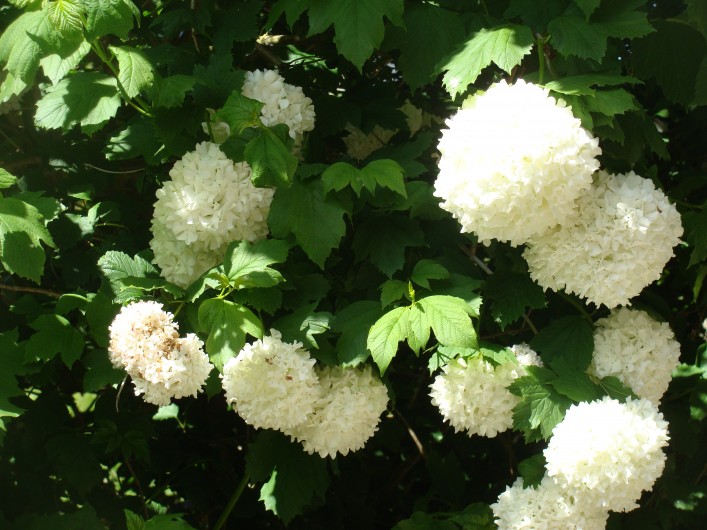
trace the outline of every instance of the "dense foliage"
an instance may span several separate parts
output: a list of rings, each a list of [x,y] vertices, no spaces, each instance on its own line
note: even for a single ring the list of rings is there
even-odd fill
[[[647,489],[634,511],[608,514],[607,529],[697,529],[707,516],[706,416],[707,412],[707,144],[707,3],[702,0],[156,0],[9,0],[0,7],[0,529],[370,528],[476,530],[496,528],[490,504],[514,496],[541,509],[560,494],[550,474],[574,486],[576,459],[559,440],[588,423],[581,411],[597,410],[631,425],[633,409],[662,430],[650,448],[624,428],[601,459],[618,455],[627,475],[650,462],[635,493]],[[637,240],[584,220],[562,221],[600,165],[601,200],[613,193],[615,207],[640,208],[653,196],[655,217],[676,206],[678,213],[658,239]],[[465,177],[484,173],[496,187],[498,164],[537,136],[566,146],[560,167],[541,157],[526,166],[545,181],[513,196],[517,211],[497,216],[507,196],[486,212],[496,188],[463,188]],[[132,356],[153,332],[120,342],[138,320],[110,325],[124,306],[138,301],[167,325],[165,344],[180,344],[180,356],[161,366],[158,390],[148,380],[164,346]],[[483,110],[484,98],[506,84],[534,83],[553,118],[522,104],[512,112]],[[297,396],[268,381],[268,364],[295,353],[280,379],[308,381]],[[612,487],[629,497],[602,501],[615,510],[630,509],[635,498],[597,467],[593,493]],[[569,243],[554,247],[533,227],[551,228],[560,222]],[[609,175],[640,174],[644,192],[628,192]],[[204,378],[182,381],[177,372],[191,363],[210,375],[195,398]],[[576,155],[586,166],[575,190],[564,190]],[[541,355],[518,365],[515,359],[524,342]],[[667,448],[663,421],[639,395],[659,404],[671,437]],[[479,232],[503,218],[504,237]],[[441,172],[459,170],[442,194]],[[179,202],[185,189],[193,190],[197,206]],[[463,104],[473,118],[448,121]],[[609,311],[629,298],[633,312]],[[614,237],[599,259],[594,248]],[[327,434],[317,426],[325,420],[335,427]],[[597,205],[596,191],[579,201]],[[250,365],[235,361],[242,348]],[[543,483],[551,489],[520,489]]]

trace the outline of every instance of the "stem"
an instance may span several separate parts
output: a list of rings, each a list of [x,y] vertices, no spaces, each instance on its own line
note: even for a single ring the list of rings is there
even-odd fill
[[[4,284],[0,284],[0,290],[38,294],[41,294],[55,298],[58,298],[62,296],[62,294],[58,292],[50,290],[39,288],[20,286],[16,286]]]
[[[564,292],[558,291],[557,294],[559,295],[566,301],[574,307],[581,313],[582,317],[586,319],[591,323],[593,322],[590,314],[572,297]]]
[[[544,80],[545,60],[545,55],[544,51],[545,39],[538,35],[537,45],[539,65],[539,70],[538,74],[539,76],[538,81],[541,86]]]
[[[249,475],[245,472],[241,481],[236,488],[218,520],[212,530],[219,530],[223,527],[244,490],[249,480]]]

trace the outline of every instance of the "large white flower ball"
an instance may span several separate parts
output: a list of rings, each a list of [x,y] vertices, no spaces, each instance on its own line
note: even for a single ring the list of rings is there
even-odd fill
[[[442,372],[437,375],[431,386],[432,403],[438,407],[445,420],[458,432],[465,430],[470,435],[477,434],[482,436],[493,437],[513,426],[512,410],[521,400],[506,388],[517,378],[526,375],[525,366],[531,365],[541,365],[539,357],[525,345],[513,346],[519,364],[508,362],[495,366],[480,356],[454,359],[442,368]]]
[[[144,394],[144,401],[161,406],[169,404],[172,399],[196,395],[200,391],[213,367],[203,349],[203,343],[195,334],[189,334],[183,338],[179,337],[178,325],[174,322],[172,314],[164,311],[161,304],[153,301],[139,301],[122,308],[109,327],[110,335],[109,354],[113,365],[126,370],[133,380],[136,395]]]
[[[337,453],[344,455],[362,448],[370,437],[375,433],[382,413],[386,410],[388,401],[387,388],[373,372],[369,365],[362,369],[334,367],[325,367],[318,371],[321,394],[314,404],[313,414],[302,424],[291,430],[288,434],[302,443],[304,449],[311,454],[316,452],[323,458],[328,456],[334,458]]]
[[[497,502],[491,505],[499,530],[604,530],[608,516],[608,511],[585,503],[580,496],[575,497],[568,494],[550,478],[546,476],[537,487],[524,488],[523,479],[519,478],[499,496]]]
[[[519,80],[511,86],[503,81],[493,85],[483,94],[473,97],[449,120],[438,146],[442,156],[439,163],[439,174],[435,183],[435,195],[443,200],[441,207],[451,213],[461,224],[462,232],[474,232],[483,244],[494,239],[519,245],[561,223],[571,214],[580,192],[590,186],[593,173],[600,167],[596,158],[600,153],[597,139],[584,129],[563,101],[550,97],[547,89]]]
[[[528,263],[530,275],[543,288],[556,290],[565,289],[598,305],[603,304],[610,308],[626,304],[645,287],[659,278],[683,232],[680,215],[661,190],[656,189],[652,182],[633,173],[613,175],[599,170],[592,187],[579,197],[575,216],[546,234],[532,238],[523,255]]]
[[[680,346],[668,324],[655,321],[646,312],[625,308],[613,310],[610,316],[597,321],[594,336],[594,354],[588,372],[599,377],[614,376],[627,385],[640,397],[648,399],[657,406],[668,387],[672,372],[679,365]]]
[[[300,342],[288,343],[282,341],[280,332],[271,329],[271,335],[246,345],[235,358],[229,359],[224,366],[222,378],[227,401],[233,404],[236,412],[249,424],[257,428],[266,428],[287,431],[302,423],[310,417],[313,411],[314,405],[320,394],[319,382],[314,367],[315,362]]]
[[[668,442],[668,424],[655,406],[647,399],[627,400],[625,404],[607,397],[593,402],[574,405],[568,410],[563,421],[556,426],[544,454],[547,462],[546,471],[568,495],[584,499],[595,506],[614,511],[629,511],[637,507],[637,502],[643,491],[650,491],[655,481],[662,473],[666,457],[663,451]]]
[[[305,96],[301,88],[286,83],[283,77],[273,70],[257,70],[247,73],[242,89],[242,94],[247,97],[258,101],[264,104],[261,113],[261,120],[265,126],[284,124],[288,126],[290,137],[296,140],[305,132],[313,130],[316,116],[314,107],[311,99]]]
[[[165,278],[184,287],[222,259],[228,244],[235,240],[247,240],[252,242],[265,237],[268,233],[267,218],[274,191],[268,188],[256,188],[250,180],[251,172],[247,163],[233,163],[215,143],[203,142],[177,162],[169,173],[171,178],[157,192],[152,226],[153,238],[150,244],[155,256],[154,262],[162,268]],[[184,245],[191,248],[185,253],[188,265],[174,265],[174,256]],[[170,273],[176,267],[178,272]]]

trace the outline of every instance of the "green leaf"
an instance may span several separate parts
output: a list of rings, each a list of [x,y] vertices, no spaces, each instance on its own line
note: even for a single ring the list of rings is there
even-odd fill
[[[524,56],[531,52],[534,42],[532,31],[526,26],[508,24],[488,29],[482,29],[476,33],[466,43],[463,49],[446,61],[441,70],[446,71],[443,80],[446,89],[453,97],[465,91],[467,87],[475,81],[483,69],[493,63],[508,73],[521,62]]]
[[[117,369],[112,365],[107,351],[103,350],[90,350],[82,359],[82,364],[86,370],[83,379],[83,392],[93,392],[104,389],[107,386],[117,384],[121,382],[125,376],[125,372]]]
[[[605,394],[614,399],[624,402],[630,397],[638,400],[638,396],[633,391],[614,376],[606,376],[597,383],[605,393]]]
[[[235,42],[245,42],[258,37],[259,33],[258,17],[263,7],[262,0],[246,0],[248,1],[231,6],[223,12],[221,12],[215,23],[213,34],[213,45],[217,53],[230,53]]]
[[[84,40],[72,54],[64,58],[58,54],[52,54],[42,58],[40,64],[44,73],[50,80],[53,86],[60,81],[72,70],[77,67],[81,60],[87,55],[91,48],[89,43]]]
[[[91,126],[101,126],[115,115],[120,105],[120,97],[115,78],[103,74],[92,72],[81,72],[64,79],[54,86],[48,89],[47,93],[38,101],[35,122],[37,126],[48,129],[60,128],[67,130],[79,123],[82,127]],[[96,131],[95,127],[90,128]]]
[[[162,515],[156,515],[144,522],[144,530],[197,530],[185,521],[184,521],[181,514],[166,514]]]
[[[318,303],[317,302],[303,306],[292,313],[277,320],[271,326],[280,332],[284,341],[289,342],[299,341],[304,344],[305,348],[312,349],[318,349],[319,345],[315,339],[315,335],[323,334],[329,330],[332,317],[331,313],[327,312],[317,312],[316,309]]]
[[[324,31],[333,23],[335,34],[334,41],[339,52],[356,66],[360,72],[365,61],[382,42],[384,35],[384,16],[397,25],[401,25],[404,7],[403,0],[350,0],[334,2],[327,0],[310,0],[309,5],[310,36]]]
[[[531,341],[530,346],[536,351],[541,353],[545,362],[550,363],[557,358],[561,358],[567,361],[571,361],[572,366],[581,371],[585,370],[590,364],[594,348],[593,330],[591,324],[581,316],[566,316],[553,321],[550,325],[542,329]]]
[[[261,112],[264,104],[260,102],[246,97],[241,94],[240,90],[234,90],[228,98],[222,108],[217,111],[216,118],[227,123],[233,133],[239,134],[245,129],[251,127],[257,127],[260,123]]]
[[[72,326],[66,318],[55,314],[48,314],[40,316],[29,324],[36,331],[28,340],[25,345],[25,350],[29,360],[50,360],[59,353],[65,365],[70,368],[80,358],[84,348],[84,339],[83,334]]]
[[[589,402],[603,397],[604,393],[601,387],[596,384],[590,379],[589,375],[573,366],[570,361],[560,358],[556,358],[550,365],[553,371],[557,373],[558,377],[549,382],[553,388],[558,392],[576,402]]]
[[[540,453],[521,461],[518,465],[518,470],[519,474],[523,479],[523,483],[524,487],[537,486],[540,484],[545,475],[545,469],[546,461],[544,455]]]
[[[213,298],[206,300],[200,304],[198,311],[198,318],[200,327],[209,333],[206,343],[206,351],[211,361],[221,373],[225,363],[231,358],[236,357],[245,344],[247,335],[260,339],[263,335],[263,325],[259,318],[244,306],[226,300]]]
[[[18,179],[13,175],[6,170],[0,167],[0,189],[6,189],[11,187],[17,183]]]
[[[34,206],[15,198],[8,198],[0,197],[0,261],[8,272],[31,280],[39,284],[44,269],[45,255],[41,242],[51,247],[55,247],[52,237],[44,224],[44,219],[40,213]]]
[[[184,289],[162,278],[144,277],[135,277],[130,276],[120,279],[120,281],[126,288],[136,288],[141,291],[148,292],[158,290],[162,290],[170,294],[177,299],[184,297],[185,293]]]
[[[305,183],[295,181],[290,188],[277,188],[271,206],[268,221],[273,237],[284,238],[292,234],[310,259],[322,268],[326,259],[334,248],[338,247],[340,241],[346,231],[344,217],[346,210],[336,198],[331,196],[324,197],[321,181],[312,181]]]
[[[372,191],[372,189],[365,183],[372,182],[381,187],[390,189],[403,197],[407,198],[407,193],[405,187],[403,176],[403,169],[398,163],[392,160],[382,159],[372,161],[360,170],[360,177],[365,187]]]
[[[398,280],[388,280],[382,284],[381,289],[380,307],[385,308],[395,302],[405,297],[408,292],[408,283]]]
[[[338,359],[343,366],[355,366],[366,361],[370,355],[367,345],[368,332],[371,327],[380,317],[382,312],[380,304],[375,301],[363,300],[352,303],[335,313],[331,329],[341,334],[336,344],[336,350]]]
[[[343,162],[338,162],[328,167],[322,174],[323,191],[327,193],[333,190],[338,191],[350,186],[358,197],[364,185],[360,180],[360,173],[358,169],[349,163]]]
[[[0,430],[5,430],[5,425],[2,418],[9,417],[17,417],[22,413],[23,409],[11,403],[8,399],[20,396],[24,396],[24,391],[19,388],[16,376],[23,374],[24,354],[22,348],[17,345],[18,333],[16,329],[0,334]]]
[[[619,114],[623,114],[631,110],[637,109],[636,101],[631,93],[623,89],[616,89],[612,90],[603,90],[595,91],[593,95],[584,97],[588,108],[592,112],[600,113],[612,117]]]
[[[52,30],[45,11],[30,11],[22,14],[7,27],[0,37],[0,63],[6,63],[5,68],[13,77],[20,80],[27,85],[33,85],[40,58],[44,55],[38,39],[32,39],[31,35],[40,35]]]
[[[427,321],[435,334],[436,339],[444,346],[457,346],[469,348],[478,348],[477,336],[469,315],[469,306],[463,299],[451,296],[441,295],[434,295],[419,300],[418,304],[425,314]]]
[[[688,266],[691,267],[707,260],[707,232],[704,228],[707,224],[707,203],[700,212],[687,212],[682,216],[683,224],[685,228],[685,239],[692,249]]]
[[[371,215],[356,228],[353,243],[353,247],[357,260],[362,261],[367,259],[389,278],[405,264],[405,255],[407,247],[420,246],[424,244],[424,236],[417,222],[404,215],[396,214],[389,214],[385,215]]]
[[[557,17],[549,23],[548,29],[552,37],[551,43],[563,56],[573,56],[585,59],[592,59],[600,62],[606,53],[607,43],[607,35],[598,25],[587,22],[584,16],[570,12]]]
[[[695,96],[695,88],[698,71],[707,52],[707,44],[703,35],[688,24],[675,19],[655,21],[655,27],[657,31],[632,43],[632,64],[638,75],[645,78],[654,77],[668,100],[686,105],[692,102]],[[674,50],[681,50],[677,54]]]
[[[109,34],[115,35],[122,39],[126,39],[130,31],[133,27],[133,16],[139,16],[139,11],[135,10],[135,7],[130,0],[83,0],[86,11],[86,19],[85,23],[86,35],[87,40],[92,41],[102,36]]]
[[[701,64],[700,68],[696,77],[696,81],[695,94],[694,104],[700,106],[707,105],[707,55],[703,60]]]
[[[47,455],[57,474],[75,488],[82,498],[97,485],[101,483],[103,473],[89,442],[89,435],[80,434],[75,432],[55,434],[46,441],[46,449]]]
[[[234,287],[238,289],[260,287],[271,287],[279,283],[284,279],[280,273],[268,266],[277,263],[283,263],[287,258],[289,246],[286,242],[278,240],[261,240],[251,244],[247,241],[233,241],[227,249],[224,260],[224,272]]]
[[[109,49],[118,60],[119,72],[118,79],[129,98],[133,98],[141,92],[151,88],[155,80],[155,69],[150,60],[141,50],[127,46],[109,46]]]
[[[611,74],[595,73],[566,77],[546,83],[545,87],[553,91],[561,94],[578,95],[593,95],[596,91],[591,87],[598,86],[612,86],[624,84],[642,84],[641,80],[631,77]]]
[[[586,19],[588,19],[592,14],[599,6],[602,0],[574,0],[574,3],[580,8]]]
[[[152,92],[151,97],[155,106],[169,108],[178,107],[183,103],[186,93],[192,90],[197,80],[194,76],[188,75],[178,74],[163,78],[155,75],[155,81],[152,87]]]
[[[47,4],[46,8],[49,20],[57,31],[63,34],[62,36],[70,36],[71,34],[82,33],[83,29],[82,18],[84,14],[83,10],[83,6],[78,0],[56,0]]]
[[[297,159],[278,135],[268,128],[264,128],[259,130],[257,135],[246,144],[244,151],[245,160],[251,166],[253,184],[258,187],[287,187],[291,185],[298,163]]]
[[[123,300],[128,300],[132,298],[139,298],[143,295],[141,289],[137,288],[128,289],[122,281],[127,278],[147,278],[160,279],[159,272],[152,264],[139,254],[133,258],[122,252],[116,251],[108,251],[99,259],[97,264],[104,276],[108,281],[114,295],[120,295]]]
[[[367,343],[367,347],[371,352],[374,361],[378,366],[382,376],[397,352],[399,342],[405,340],[410,334],[409,307],[400,307],[390,311],[377,320],[368,333]]]
[[[555,426],[562,420],[567,409],[572,405],[572,401],[559,393],[550,385],[542,381],[546,379],[551,379],[555,377],[553,373],[548,370],[540,369],[536,367],[530,367],[527,371],[531,374],[517,379],[508,387],[511,392],[521,397],[521,402],[515,407],[513,412],[514,428],[523,432],[526,442],[531,442],[549,439]]]
[[[124,508],[124,512],[126,521],[126,526],[127,530],[144,530],[145,527],[143,518],[139,515]]]
[[[301,513],[317,499],[323,499],[329,484],[326,460],[318,456],[306,454],[300,445],[289,441],[285,435],[274,431],[261,431],[249,445],[246,457],[246,472],[255,482],[265,482],[261,489],[260,497],[266,508],[274,513],[287,525],[294,516]]]
[[[400,69],[405,80],[413,91],[431,81],[436,74],[436,66],[443,58],[453,51],[457,43],[464,40],[465,32],[463,19],[451,11],[432,4],[415,4],[406,6],[404,17],[404,26],[387,28],[384,44],[385,48],[396,48],[400,50],[400,58],[396,64]]]
[[[433,260],[424,259],[417,262],[411,274],[411,280],[418,285],[426,289],[430,289],[429,280],[439,280],[448,279],[450,275],[448,270],[441,264]]]
[[[688,17],[700,30],[707,38],[707,4],[701,0],[685,0],[685,4],[687,5],[687,13]]]
[[[491,302],[491,313],[494,319],[499,325],[503,329],[523,316],[528,309],[539,309],[545,306],[544,290],[530,279],[529,275],[511,272],[497,272],[488,278],[484,292],[487,300]]]

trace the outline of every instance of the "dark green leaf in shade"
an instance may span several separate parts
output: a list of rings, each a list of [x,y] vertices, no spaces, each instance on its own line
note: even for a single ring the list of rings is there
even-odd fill
[[[531,347],[541,354],[545,363],[552,363],[554,359],[561,358],[575,368],[583,371],[589,366],[594,348],[593,330],[591,324],[581,316],[566,316],[554,321],[537,334],[530,343]]]
[[[543,289],[530,279],[529,275],[511,272],[497,272],[488,278],[484,291],[486,299],[490,304],[491,314],[502,330],[523,316],[528,309],[539,309],[544,307],[546,302]]]
[[[197,530],[183,519],[181,514],[160,514],[153,516],[144,522],[144,530]]]
[[[581,13],[572,12],[561,15],[549,23],[548,30],[552,37],[551,44],[564,56],[572,56],[599,61],[604,57],[607,47],[607,36],[600,26],[588,22]]]
[[[429,282],[429,280],[441,280],[449,278],[449,271],[441,264],[433,260],[424,259],[417,262],[411,274],[411,280],[418,285],[426,289],[431,289]]]
[[[543,454],[539,453],[522,461],[518,465],[518,471],[523,480],[524,487],[537,486],[540,484],[545,475],[545,469],[546,461]]]
[[[398,280],[388,280],[382,284],[380,290],[381,294],[380,303],[380,307],[385,308],[397,301],[405,297],[409,291],[409,287],[408,283]]]
[[[322,268],[326,259],[337,246],[346,231],[344,216],[347,212],[338,199],[330,194],[325,197],[320,180],[304,183],[295,181],[290,188],[277,188],[271,206],[268,220],[271,231],[275,237],[284,238],[291,234],[312,261]]]
[[[370,355],[366,344],[369,330],[382,314],[381,306],[377,301],[361,300],[348,305],[335,313],[332,325],[332,330],[341,334],[336,343],[336,351],[338,359],[343,366],[355,366],[366,361]]]
[[[612,74],[596,73],[565,77],[549,82],[543,86],[561,94],[576,95],[591,95],[595,93],[594,86],[613,86],[625,84],[643,84],[640,80],[633,77]]]
[[[103,389],[107,386],[117,384],[121,382],[125,376],[125,372],[114,367],[111,362],[107,351],[95,349],[88,352],[82,359],[82,363],[86,370],[83,380],[83,392],[94,392]]]
[[[244,152],[245,161],[251,166],[253,184],[259,187],[290,187],[298,164],[297,158],[292,153],[287,144],[271,129],[261,129],[256,136],[245,145]]]
[[[116,251],[107,251],[98,261],[98,266],[101,271],[108,282],[112,291],[116,298],[125,301],[143,296],[143,291],[137,287],[133,288],[128,287],[121,281],[127,278],[150,278],[159,279],[160,277],[156,268],[146,259],[140,254],[131,257],[122,252]]]
[[[645,78],[654,77],[668,100],[686,105],[694,101],[697,75],[707,51],[707,43],[703,35],[688,24],[676,19],[655,21],[656,31],[632,43],[632,64],[638,75]]]
[[[598,381],[597,383],[608,396],[621,402],[625,402],[627,398],[632,397],[630,398],[639,399],[633,391],[614,376],[607,376]]]
[[[239,134],[245,129],[251,127],[257,127],[260,122],[260,115],[264,104],[260,102],[246,97],[242,95],[240,89],[233,91],[226,101],[223,107],[217,111],[216,118],[227,123],[233,133]]]
[[[163,78],[156,76],[151,91],[151,95],[154,105],[168,108],[180,106],[183,102],[187,92],[190,92],[197,80],[194,76],[188,75],[178,74]]]
[[[594,382],[586,372],[572,365],[572,361],[562,357],[556,357],[549,363],[552,370],[556,373],[558,377],[550,382],[554,389],[561,394],[576,402],[590,402],[601,398],[604,394],[602,388]]]
[[[276,431],[260,431],[254,441],[250,443],[246,457],[246,471],[254,482],[266,482],[262,485],[260,498],[264,503],[266,508],[274,513],[287,524],[297,515],[301,514],[317,499],[323,499],[329,484],[326,461],[318,456],[305,453],[301,446],[288,440],[286,436]]]
[[[403,25],[403,0],[350,0],[343,2],[331,2],[327,0],[310,0],[309,5],[310,35],[321,33],[333,24],[335,33],[334,41],[340,54],[349,60],[361,71],[363,64],[381,43],[385,34],[384,23],[384,17],[388,18],[394,25]]]
[[[439,70],[447,72],[444,76],[444,85],[448,92],[453,96],[463,93],[470,84],[474,83],[481,71],[493,62],[500,68],[508,73],[523,60],[524,56],[530,53],[534,43],[532,31],[528,27],[511,24],[486,29],[482,29],[473,35],[466,43],[463,49],[444,62]]]
[[[51,247],[55,246],[52,238],[44,223],[44,219],[40,213],[34,206],[15,198],[0,197],[0,260],[7,271],[39,283],[44,269],[45,252],[41,244],[42,242]]]
[[[236,357],[245,344],[247,335],[260,339],[263,335],[263,325],[259,318],[246,307],[226,300],[213,298],[206,300],[200,304],[198,312],[199,326],[209,333],[206,343],[206,351],[211,361],[218,370],[222,371],[225,363],[231,358]]]
[[[695,96],[694,105],[707,105],[707,57],[707,56],[703,59],[696,78]]]
[[[217,53],[230,53],[235,42],[245,42],[258,37],[259,31],[258,20],[258,16],[263,6],[262,0],[248,0],[234,5],[230,5],[225,11],[221,12],[218,18],[215,22],[213,34],[213,44]]]
[[[110,138],[104,149],[107,160],[126,160],[142,156],[148,164],[152,165],[159,162],[161,158],[158,154],[163,144],[157,139],[152,122],[141,116],[135,118],[129,122],[125,128]]]
[[[54,468],[59,476],[70,484],[79,494],[83,499],[88,492],[100,483],[103,477],[103,473],[89,442],[89,436],[73,432],[69,432],[54,435],[46,441],[46,452]]]
[[[601,0],[573,0],[575,4],[579,7],[582,12],[587,20],[591,16],[594,11],[600,6]]]
[[[290,343],[296,341],[303,343],[305,348],[310,349],[316,349],[320,347],[314,335],[319,335],[327,332],[330,328],[330,323],[332,319],[331,313],[323,311],[317,312],[316,309],[317,303],[313,303],[300,308],[293,312],[275,321],[271,326],[280,332],[284,341]]]
[[[353,243],[353,248],[358,260],[368,259],[382,272],[390,278],[394,273],[402,268],[405,262],[406,248],[424,245],[424,237],[418,223],[406,216],[397,214],[389,214],[387,215],[372,215],[356,227]]]
[[[39,317],[29,324],[35,331],[25,344],[25,348],[28,362],[36,359],[43,360],[51,360],[56,354],[60,354],[63,361],[69,369],[80,357],[84,348],[84,337],[82,333],[73,327],[67,319],[59,315],[53,314],[47,314]]]
[[[685,232],[685,239],[692,249],[690,257],[689,266],[691,267],[707,260],[707,230],[704,229],[707,225],[707,202],[698,213],[692,211],[684,213],[682,217]]]
[[[24,391],[19,388],[16,376],[23,374],[24,354],[23,350],[17,343],[18,333],[15,329],[0,334],[0,431],[5,429],[5,418],[17,417],[22,413],[23,409],[10,402],[8,398],[12,398],[24,395]]]

